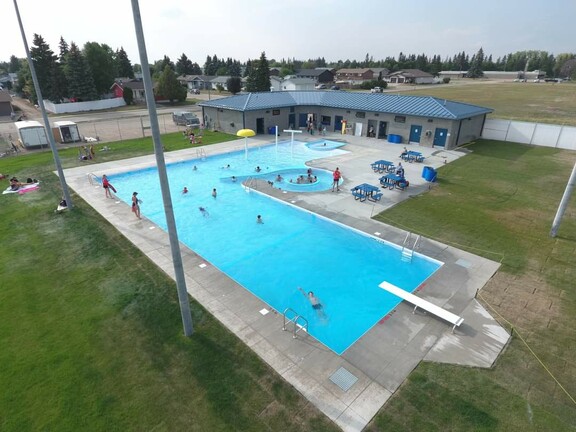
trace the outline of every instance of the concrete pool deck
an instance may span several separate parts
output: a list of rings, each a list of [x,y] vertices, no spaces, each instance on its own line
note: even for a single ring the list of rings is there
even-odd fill
[[[452,333],[451,325],[419,310],[414,313],[411,305],[402,303],[390,314],[378,323],[340,357],[302,331],[294,339],[291,331],[282,331],[284,317],[185,246],[181,246],[187,287],[191,296],[202,305],[310,401],[345,431],[361,431],[422,360],[478,367],[490,367],[509,340],[509,335],[475,299],[475,295],[500,267],[497,263],[428,239],[422,239],[417,251],[446,264],[424,283],[415,294],[464,318],[464,323]],[[424,163],[403,163],[410,186],[406,191],[382,190],[383,198],[377,203],[355,201],[349,189],[359,183],[378,184],[379,176],[370,169],[370,163],[383,158],[397,163],[403,145],[391,144],[380,140],[333,134],[325,139],[346,139],[348,154],[312,161],[311,166],[332,170],[338,165],[345,179],[340,192],[294,193],[272,188],[263,181],[255,183],[255,193],[265,193],[292,204],[393,243],[402,244],[407,232],[375,221],[370,217],[411,196],[426,191],[430,186],[421,176],[423,166],[439,167],[466,154],[463,150],[448,151],[405,145],[410,149],[421,151],[426,158]],[[167,274],[174,278],[168,235],[147,219],[137,220],[126,203],[106,198],[100,185],[91,183],[92,175],[111,174],[155,166],[155,157],[151,155],[132,159],[84,166],[66,170],[65,175],[71,188],[102,215]],[[203,147],[208,155],[243,150],[243,140]],[[167,163],[199,158],[198,147],[164,154]],[[269,143],[271,136],[261,139],[250,139],[250,143]],[[317,136],[312,137],[303,135],[296,139],[319,140]]]

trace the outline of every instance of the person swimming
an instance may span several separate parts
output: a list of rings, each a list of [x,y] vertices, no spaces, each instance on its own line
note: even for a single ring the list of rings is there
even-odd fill
[[[209,214],[206,208],[201,206],[199,207],[198,208],[200,212],[204,217],[208,217],[209,215]]]

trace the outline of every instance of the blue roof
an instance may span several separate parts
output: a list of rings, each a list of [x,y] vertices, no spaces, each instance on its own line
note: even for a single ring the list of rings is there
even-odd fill
[[[238,95],[199,103],[200,106],[211,107],[241,111],[250,111],[298,106],[318,106],[361,111],[365,111],[457,120],[484,114],[490,113],[494,110],[489,108],[458,102],[427,96],[400,95],[385,93],[370,93],[335,91],[315,91],[291,91],[252,93]]]

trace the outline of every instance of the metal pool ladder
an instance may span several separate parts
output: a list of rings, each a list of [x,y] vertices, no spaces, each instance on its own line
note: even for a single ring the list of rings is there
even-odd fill
[[[287,323],[293,323],[293,338],[296,338],[297,333],[301,330],[308,332],[308,321],[302,316],[297,314],[297,312],[290,308],[286,308],[283,313],[283,331],[287,330]],[[294,316],[290,320],[287,315],[290,313]],[[302,324],[297,323],[301,320]]]
[[[257,179],[253,177],[249,177],[244,183],[244,188],[246,192],[250,192],[251,189],[257,189]]]
[[[91,186],[100,186],[98,179],[98,177],[93,173],[88,173],[87,176],[89,182]]]
[[[408,232],[405,239],[403,243],[401,254],[402,254],[401,261],[411,262],[415,250],[417,246],[420,239],[420,235],[416,236],[412,246],[410,246],[412,242],[412,233]]]
[[[200,160],[204,160],[208,157],[207,156],[206,152],[204,148],[198,148],[196,151],[197,158],[202,159]]]

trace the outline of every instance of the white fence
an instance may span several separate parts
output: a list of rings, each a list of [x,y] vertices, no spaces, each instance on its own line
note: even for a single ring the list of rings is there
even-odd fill
[[[114,98],[110,99],[105,99],[96,101],[80,102],[56,104],[44,99],[46,110],[56,114],[65,113],[87,111],[98,110],[102,110],[124,106],[126,105],[123,98]]]
[[[482,138],[542,146],[572,150],[576,150],[576,127],[516,121],[495,119],[487,119],[482,132]]]

